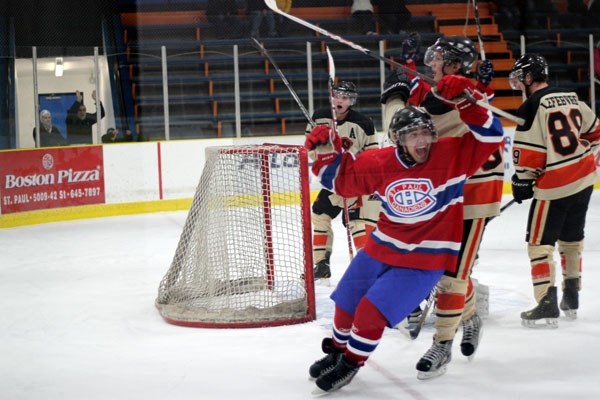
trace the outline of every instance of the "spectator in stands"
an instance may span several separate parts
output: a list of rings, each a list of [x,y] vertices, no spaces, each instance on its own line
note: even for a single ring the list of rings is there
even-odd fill
[[[252,37],[259,37],[263,20],[266,21],[269,37],[277,37],[277,34],[274,15],[271,9],[267,7],[263,0],[246,0],[246,12],[251,21],[251,31],[250,33]]]
[[[129,142],[133,142],[133,137],[131,129],[125,129],[123,137],[119,137],[119,131],[115,128],[110,127],[107,131],[101,138],[102,143],[106,143]]]
[[[278,14],[276,19],[278,35],[282,37],[286,36],[289,31],[290,25],[290,20],[283,16]],[[289,13],[291,9],[292,5],[292,0],[276,0],[277,7],[284,12]]]
[[[404,0],[375,0],[374,4],[378,6],[378,18],[380,25],[380,33],[395,34],[401,33],[408,30],[409,25],[412,15],[410,11],[406,6]]]
[[[498,23],[501,27],[511,28],[519,30],[521,29],[521,11],[519,6],[517,0],[495,0],[494,2],[496,6],[497,19]]]
[[[371,4],[370,0],[353,0],[351,9],[352,21],[356,24],[356,28],[361,34],[372,35],[376,34],[373,5]]]
[[[240,36],[241,32],[239,30],[240,22],[238,16],[238,8],[235,0],[208,0],[206,11],[207,20],[211,24],[213,31],[219,36],[236,38]]]
[[[70,144],[92,144],[92,125],[97,124],[97,117],[96,113],[87,113],[87,109],[83,102],[83,93],[77,90],[76,93],[76,100],[67,112],[66,123],[68,140]],[[100,101],[101,117],[102,119],[105,115],[105,111]],[[96,91],[94,90],[91,95],[92,99],[96,102]]]
[[[102,135],[101,139],[102,143],[114,143],[119,141],[118,138],[118,130],[114,128],[110,127],[112,128],[108,128],[107,132],[103,135]]]
[[[58,128],[52,125],[52,116],[50,111],[45,109],[40,112],[40,125],[39,129],[40,135],[40,147],[64,146],[68,144]],[[36,128],[33,128],[33,134],[34,142],[36,142]]]
[[[600,25],[600,0],[587,0],[587,14],[585,15],[583,27],[596,28]]]

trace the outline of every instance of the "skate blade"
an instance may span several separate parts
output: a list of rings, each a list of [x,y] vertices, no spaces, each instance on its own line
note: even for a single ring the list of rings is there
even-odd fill
[[[316,277],[315,282],[316,285],[330,287],[331,285],[330,278],[317,278]]]
[[[467,360],[470,362],[473,360],[479,348],[479,343],[480,345],[483,334],[483,329],[480,328],[478,343],[474,350],[474,352],[470,355],[467,356]]]
[[[573,310],[571,309],[569,310],[562,310],[567,320],[576,320],[577,318],[577,310]]]
[[[546,319],[532,320],[528,320],[522,319],[522,325],[528,328],[537,329],[554,329],[558,328],[558,318],[544,318]]]
[[[435,378],[440,376],[446,373],[447,369],[447,365],[443,365],[443,366],[433,371],[419,371],[417,375],[417,379],[422,380],[427,380]]]
[[[311,393],[313,396],[314,397],[323,397],[335,392],[340,389],[340,387],[336,388],[333,388],[329,391],[325,391],[318,387],[314,389],[313,390]]]

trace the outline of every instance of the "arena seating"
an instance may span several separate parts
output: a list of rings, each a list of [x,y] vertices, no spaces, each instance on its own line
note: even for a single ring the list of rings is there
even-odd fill
[[[249,37],[223,39],[222,32],[210,26],[202,9],[197,5],[161,11],[121,12],[128,64],[127,68],[133,87],[137,128],[147,139],[162,139],[164,133],[161,46],[166,49],[171,138],[234,136],[235,122],[233,47],[237,45],[239,58],[241,113],[243,135],[299,134],[305,131],[306,119],[276,72],[263,55],[251,45]],[[335,58],[337,77],[354,81],[359,86],[359,109],[373,118],[377,129],[381,130],[381,108],[379,101],[382,73],[379,61],[293,22],[287,36],[274,38],[260,37],[261,42],[274,58],[304,103],[308,107],[309,89],[312,89],[314,109],[328,105],[326,47],[330,48]],[[490,2],[481,2],[478,6],[486,57],[494,62],[496,77],[493,82],[496,93],[495,106],[513,113],[521,103],[521,96],[510,89],[507,77],[519,48],[518,32],[502,30],[495,20],[495,6]],[[420,33],[422,38],[422,52],[441,35],[469,35],[479,47],[472,2],[459,1],[453,2],[407,1],[413,15],[411,29]],[[394,59],[399,56],[401,44],[406,35],[358,35],[354,32],[348,2],[328,2],[326,7],[319,2],[295,1],[292,13],[375,52],[383,51],[384,56]],[[585,91],[585,63],[577,46],[570,42],[581,38],[571,30],[543,29],[539,34],[554,38],[543,44],[532,44],[528,49],[542,52],[550,59],[554,82],[564,81],[580,93]],[[313,88],[309,86],[307,71],[307,42],[311,48],[311,67]],[[244,32],[249,32],[248,22],[241,7],[239,13]],[[428,68],[419,66],[420,72],[426,72]],[[386,64],[383,70],[384,75],[390,68]]]

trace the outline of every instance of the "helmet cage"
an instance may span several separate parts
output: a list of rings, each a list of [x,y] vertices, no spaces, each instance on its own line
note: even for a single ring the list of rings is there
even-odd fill
[[[444,66],[449,66],[455,63],[459,63],[461,73],[465,75],[469,73],[474,63],[477,59],[477,52],[471,40],[466,37],[452,36],[450,37],[441,37],[431,46],[426,51],[424,57],[424,64],[430,67],[435,57],[435,53],[438,52],[442,55]]]
[[[350,100],[350,104],[351,106],[355,105],[358,97],[358,93],[355,84],[351,82],[347,81],[341,81],[333,87],[333,92],[334,96],[340,95],[341,96],[347,96]]]

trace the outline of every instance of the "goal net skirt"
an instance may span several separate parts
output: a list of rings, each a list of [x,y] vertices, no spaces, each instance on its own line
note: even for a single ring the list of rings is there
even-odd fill
[[[300,323],[316,319],[313,281],[308,162],[306,151],[302,146],[264,144],[260,145],[212,147],[206,149],[205,165],[171,265],[160,284],[155,304],[163,318],[171,324],[198,327],[224,328],[273,326]]]

